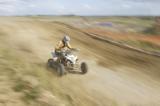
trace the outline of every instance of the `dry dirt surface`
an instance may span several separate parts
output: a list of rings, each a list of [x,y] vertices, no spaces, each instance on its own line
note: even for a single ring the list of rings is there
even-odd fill
[[[4,61],[8,61],[12,59],[17,59],[24,60],[17,65],[27,64],[23,70],[17,72],[19,73],[23,72],[24,77],[26,73],[35,74],[36,78],[39,82],[41,87],[49,92],[56,97],[61,104],[54,105],[50,103],[50,106],[160,106],[160,58],[135,52],[120,48],[116,46],[91,38],[83,33],[76,30],[68,27],[64,25],[56,23],[52,20],[47,20],[43,21],[38,18],[16,17],[0,17],[0,37],[1,43],[0,47],[9,49],[12,57],[12,52],[14,57]],[[89,67],[89,71],[86,75],[74,74],[70,73],[62,77],[59,77],[45,68],[46,60],[51,57],[50,53],[53,49],[55,44],[62,38],[65,33],[69,34],[71,38],[71,44],[72,46],[80,49],[79,57],[81,61],[86,61]],[[10,94],[6,93],[0,94],[0,106],[4,106],[4,102],[3,97],[6,97],[7,101],[11,100],[15,97],[16,101],[8,103],[8,105],[6,101],[6,106],[21,106],[26,105],[18,98],[19,94],[15,94],[13,90],[10,90],[9,84],[13,81],[1,76],[2,79],[0,83],[0,91],[4,90],[2,86],[6,86],[9,90]],[[0,66],[7,70],[7,67],[11,67],[15,63],[10,63],[9,66],[4,66],[0,61]],[[38,71],[37,65],[43,68]],[[23,67],[17,66],[19,70]],[[0,71],[6,71],[1,68]],[[2,58],[4,54],[0,54]],[[6,83],[2,85],[1,83]],[[18,100],[19,104],[16,102]],[[51,102],[51,100],[47,102]]]

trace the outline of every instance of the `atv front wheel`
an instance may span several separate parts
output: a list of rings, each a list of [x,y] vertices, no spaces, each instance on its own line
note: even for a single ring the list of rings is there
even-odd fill
[[[84,74],[88,72],[88,65],[84,62],[81,63],[81,68],[82,74]]]
[[[53,66],[54,60],[52,59],[48,59],[47,66],[49,68],[51,68]]]
[[[59,76],[63,76],[65,73],[65,69],[64,65],[59,63],[57,66],[57,71]]]

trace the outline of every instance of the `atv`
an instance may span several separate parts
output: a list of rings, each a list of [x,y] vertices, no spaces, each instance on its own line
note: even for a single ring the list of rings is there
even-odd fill
[[[80,65],[79,60],[77,56],[75,55],[74,54],[74,53],[80,51],[77,49],[70,49],[66,50],[62,50],[58,52],[58,57],[56,61],[55,62],[53,58],[48,59],[47,66],[52,68],[56,69],[57,73],[58,71],[59,76],[62,76],[68,72],[78,72],[82,74],[84,74],[88,72],[88,64],[87,66],[86,62],[81,62],[81,63]],[[78,71],[79,69],[80,71],[80,72]]]

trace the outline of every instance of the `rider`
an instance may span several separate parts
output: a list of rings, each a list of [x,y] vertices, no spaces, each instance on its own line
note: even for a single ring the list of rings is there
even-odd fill
[[[67,48],[68,49],[72,49],[71,45],[70,44],[70,37],[66,35],[65,35],[61,41],[59,41],[55,48],[55,52],[53,53],[52,53],[54,61],[56,61],[58,56],[60,50],[61,51],[63,49]]]
[[[66,35],[65,35],[61,41],[59,41],[55,48],[55,51],[58,51],[64,48],[72,49],[71,45],[70,44],[70,37]]]

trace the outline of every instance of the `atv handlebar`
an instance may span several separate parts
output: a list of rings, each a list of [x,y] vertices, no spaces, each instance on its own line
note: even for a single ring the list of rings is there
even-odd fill
[[[69,50],[73,51],[80,51],[80,49],[75,48],[73,48]]]
[[[72,48],[72,49],[65,50],[55,51],[58,53],[63,55],[66,54],[71,54],[73,52],[78,52],[80,50],[76,48]]]

